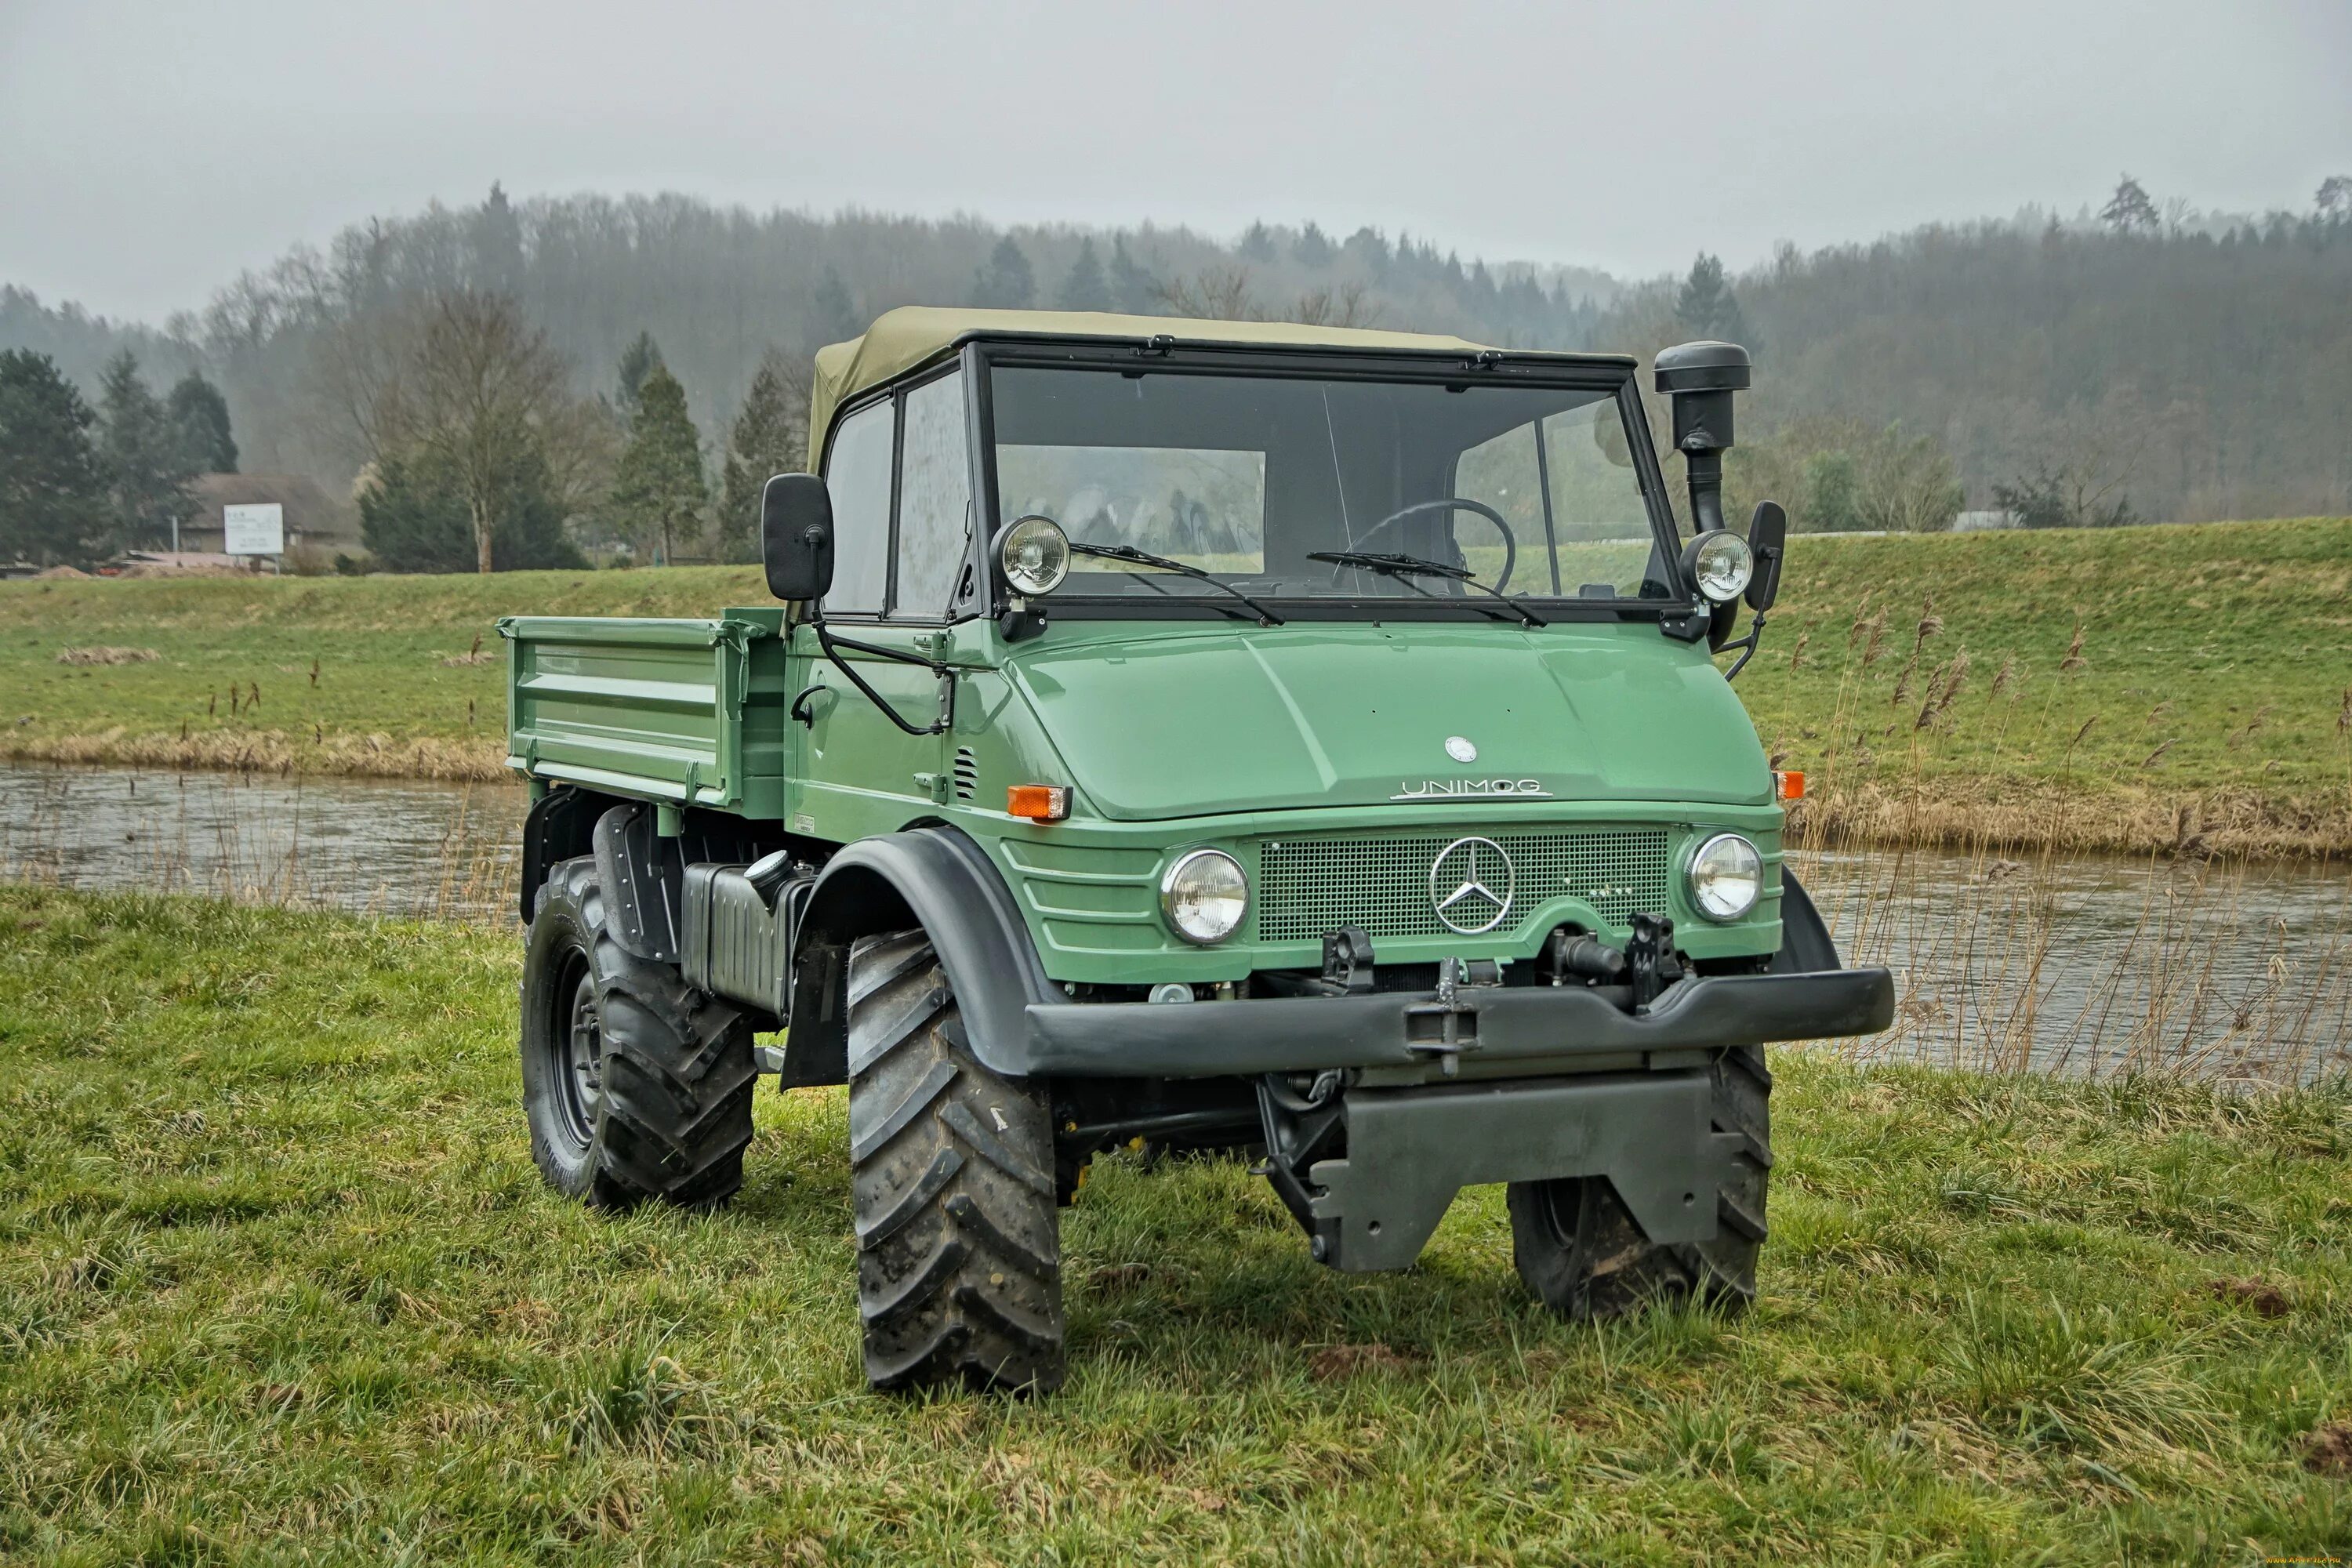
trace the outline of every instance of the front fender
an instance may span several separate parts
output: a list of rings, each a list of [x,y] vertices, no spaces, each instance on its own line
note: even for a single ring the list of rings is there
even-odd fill
[[[951,827],[935,826],[866,838],[835,854],[820,875],[796,933],[793,958],[795,978],[786,1081],[800,1084],[846,1081],[846,959],[848,948],[856,938],[919,925],[930,938],[960,1007],[962,1025],[976,1057],[994,1072],[1016,1078],[1029,1073],[1027,1008],[1034,1003],[1067,1000],[1045,973],[1011,892],[982,850],[966,835]]]

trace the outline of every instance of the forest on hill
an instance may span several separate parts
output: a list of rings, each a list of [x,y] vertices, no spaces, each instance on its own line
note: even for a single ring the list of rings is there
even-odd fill
[[[1763,267],[1728,274],[1704,255],[1687,277],[1626,282],[1587,268],[1465,259],[1425,237],[1260,223],[1229,241],[1177,227],[1087,231],[865,213],[751,212],[677,195],[486,200],[360,225],[226,285],[205,307],[158,325],[111,321],[0,285],[0,348],[37,352],[91,396],[124,350],[158,388],[199,371],[224,390],[247,470],[306,474],[342,495],[374,453],[352,366],[381,352],[390,323],[458,293],[510,300],[582,398],[625,411],[652,348],[679,387],[708,469],[716,474],[764,362],[787,383],[813,351],[897,304],[963,302],[1268,318],[1448,331],[1509,347],[1650,351],[1689,336],[1738,336],[1757,353],[1734,489],[1782,495],[1801,527],[1945,527],[1960,508],[2009,508],[2044,523],[2352,512],[2352,182],[2337,178],[2302,213],[2205,217],[2125,181],[2103,212],[1937,227],[1805,254],[1787,247]]]

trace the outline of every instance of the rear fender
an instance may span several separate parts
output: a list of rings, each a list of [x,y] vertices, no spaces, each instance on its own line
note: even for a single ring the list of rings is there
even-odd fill
[[[533,919],[541,894],[554,866],[565,860],[593,853],[593,833],[601,814],[622,802],[571,784],[552,787],[532,804],[526,817],[521,844],[522,871],[518,891],[520,919],[527,924]]]
[[[973,1054],[990,1069],[1011,1078],[1028,1074],[1027,1006],[1068,998],[1046,974],[1012,894],[983,852],[964,833],[940,826],[880,836],[852,844],[831,858],[816,883],[795,938],[787,1083],[841,1083],[847,1079],[845,955],[856,938],[919,925],[929,935],[952,988]]]

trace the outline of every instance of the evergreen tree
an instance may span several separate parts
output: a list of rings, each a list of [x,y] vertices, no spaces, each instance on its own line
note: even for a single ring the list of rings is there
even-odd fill
[[[524,280],[525,266],[521,225],[500,184],[494,182],[484,205],[475,216],[471,237],[476,269],[475,286],[489,291],[509,294],[519,292]]]
[[[1305,224],[1294,248],[1294,255],[1302,265],[1318,270],[1329,265],[1335,249],[1318,224],[1310,220]]]
[[[1003,309],[1025,309],[1033,303],[1035,279],[1030,261],[1009,234],[999,241],[986,263],[979,269],[975,279],[973,301],[977,306]]]
[[[1738,300],[1729,288],[1722,263],[1717,257],[1704,253],[1698,256],[1676,299],[1675,314],[1682,330],[1695,338],[1740,343],[1753,350]]]
[[[238,452],[232,434],[228,406],[221,392],[196,371],[192,370],[172,389],[167,405],[169,416],[187,464],[196,473],[236,473]]]
[[[606,508],[613,521],[624,533],[654,544],[656,564],[670,564],[680,543],[691,546],[699,537],[709,498],[698,435],[688,415],[683,388],[666,368],[656,363],[641,384],[630,436],[616,468]]]
[[[623,353],[616,369],[618,392],[617,404],[625,426],[633,423],[636,416],[642,387],[653,372],[666,367],[658,347],[648,332],[643,330]]]
[[[1238,254],[1244,260],[1259,264],[1269,264],[1275,260],[1276,254],[1273,236],[1267,226],[1261,221],[1255,221],[1246,231],[1238,245]]]
[[[100,452],[111,500],[117,549],[168,540],[172,520],[194,510],[187,484],[195,472],[169,416],[140,374],[134,356],[126,349],[110,361],[101,379],[100,408],[105,428]]]
[[[761,497],[767,479],[776,474],[801,470],[805,467],[808,410],[805,391],[789,373],[785,357],[772,346],[764,355],[732,427],[722,466],[722,482],[716,531],[722,560],[748,562],[759,559],[759,525]]]
[[[1380,231],[1368,226],[1360,228],[1349,237],[1343,247],[1346,252],[1356,258],[1376,281],[1385,278],[1391,259],[1389,245]]]
[[[478,544],[465,483],[448,460],[427,449],[415,449],[384,459],[359,497],[362,540],[382,568],[400,573],[462,573],[478,568]],[[524,446],[504,452],[494,487],[492,552],[499,570],[580,568],[588,562],[563,531],[563,514],[546,460],[535,447]]]
[[[104,478],[91,430],[96,416],[48,356],[20,350],[0,352],[0,560],[88,564],[101,552],[107,530]]]
[[[1123,235],[1114,237],[1114,249],[1108,270],[1109,290],[1115,310],[1130,314],[1152,314],[1156,299],[1156,282],[1149,269],[1139,265],[1129,254]]]
[[[2156,205],[2139,182],[2126,174],[2121,178],[2109,202],[2101,211],[2100,217],[2114,231],[2121,235],[2155,234],[2162,226]]]
[[[846,341],[859,335],[864,325],[849,291],[836,268],[828,263],[812,298],[813,326],[817,342],[825,344]]]
[[[1062,309],[1073,310],[1107,311],[1113,308],[1110,289],[1092,238],[1083,239],[1079,251],[1061,289],[1058,302]]]

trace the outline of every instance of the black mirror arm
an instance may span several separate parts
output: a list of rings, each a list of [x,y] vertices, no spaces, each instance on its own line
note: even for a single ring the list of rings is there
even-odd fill
[[[1738,657],[1724,675],[1727,682],[1736,679],[1754,656],[1767,624],[1767,616],[1761,611],[1755,615],[1748,633],[1743,637],[1724,644],[1718,652],[1733,649],[1739,650]]]
[[[953,724],[955,687],[952,668],[935,659],[900,650],[834,637],[822,617],[813,624],[821,651],[898,729],[913,737],[931,736],[947,731]],[[917,726],[901,716],[895,708],[842,658],[836,648],[845,648],[897,662],[916,665],[930,669],[942,682],[941,716],[929,725]],[[791,715],[807,724],[814,724],[804,704],[811,693],[804,691],[795,702]]]

